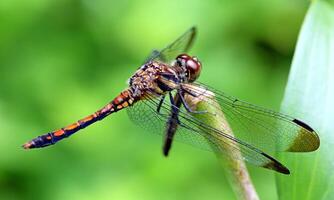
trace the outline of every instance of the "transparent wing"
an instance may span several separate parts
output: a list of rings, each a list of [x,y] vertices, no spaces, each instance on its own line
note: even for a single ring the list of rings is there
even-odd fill
[[[192,27],[181,36],[172,43],[160,51],[154,50],[145,62],[145,63],[151,60],[158,60],[168,64],[172,62],[179,54],[185,53],[189,50],[193,43],[196,33],[196,27]]]
[[[165,101],[161,107],[162,108],[158,114],[157,109],[160,99],[152,95],[145,100],[138,102],[132,106],[127,109],[128,114],[130,119],[136,124],[152,133],[160,135],[164,135],[166,132],[166,125],[171,112],[170,98],[166,97]],[[178,127],[177,133],[174,139],[181,142],[188,143],[204,150],[212,151],[210,146],[207,141],[198,133],[194,132],[190,129],[181,129]],[[184,112],[185,112],[183,108],[179,108]],[[180,135],[179,132],[183,132]]]
[[[156,50],[153,50],[151,53],[142,64],[145,64],[152,60],[157,59],[158,59],[160,55],[160,51]]]
[[[319,147],[320,143],[318,136],[312,128],[303,122],[299,120],[286,115],[256,106],[227,95],[219,91],[204,85],[205,84],[184,84],[183,88],[193,94],[205,96],[202,91],[210,91],[214,93],[215,97],[219,103],[219,106],[222,111],[233,131],[233,134],[239,139],[243,141],[247,141],[248,144],[265,151],[278,151],[303,152],[314,151]]]
[[[228,154],[227,156],[232,158],[245,160],[257,166],[263,167],[275,170],[282,173],[289,173],[288,169],[273,158],[256,148],[236,138],[217,129],[194,117],[182,108],[179,110],[178,121],[173,121],[179,125],[174,139],[180,141],[190,144],[200,148],[217,152],[220,155],[224,155]],[[156,111],[160,100],[155,97],[151,96],[129,108],[128,109],[128,113],[130,117],[135,123],[149,131],[154,133],[163,134],[165,133],[166,125],[170,115],[172,106],[169,100],[165,100],[159,113]],[[229,148],[229,151],[225,150]]]

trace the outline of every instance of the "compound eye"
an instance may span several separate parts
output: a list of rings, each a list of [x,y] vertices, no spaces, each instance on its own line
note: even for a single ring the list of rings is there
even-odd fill
[[[187,60],[186,65],[187,70],[189,74],[189,80],[187,81],[191,82],[195,81],[199,76],[201,71],[201,63],[196,59],[197,60],[193,59],[189,59],[191,60]]]
[[[192,57],[186,54],[182,54],[177,57],[177,64],[180,66],[185,68],[186,70],[187,75],[189,83],[194,81],[199,77],[201,69],[201,64],[197,57]]]
[[[186,65],[187,69],[191,72],[196,72],[197,71],[199,67],[197,63],[193,60],[188,60],[186,63]]]
[[[186,54],[182,54],[178,56],[176,60],[177,60],[177,64],[179,64],[179,66],[185,67],[187,66],[185,66],[187,61],[192,58],[188,55]]]

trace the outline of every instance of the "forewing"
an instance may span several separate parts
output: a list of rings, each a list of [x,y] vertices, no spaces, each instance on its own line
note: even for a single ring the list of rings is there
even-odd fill
[[[304,152],[313,151],[317,149],[320,144],[318,136],[312,128],[303,122],[299,120],[286,115],[256,106],[237,99],[224,93],[204,85],[205,84],[184,84],[184,88],[190,92],[197,95],[202,95],[203,91],[212,91],[220,105],[220,107],[232,129],[234,136],[240,140],[245,141],[249,144],[264,151],[277,151]]]
[[[180,54],[185,53],[189,50],[193,43],[196,33],[196,27],[192,27],[181,36],[178,38],[172,43],[160,51],[154,50],[151,54],[147,59],[146,62],[150,61],[151,60],[158,60],[163,62],[169,64]]]

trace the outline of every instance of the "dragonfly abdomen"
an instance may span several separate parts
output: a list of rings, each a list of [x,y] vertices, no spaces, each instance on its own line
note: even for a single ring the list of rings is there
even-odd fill
[[[23,145],[23,148],[28,149],[45,147],[46,146],[52,145],[63,139],[68,137],[80,130],[88,126],[97,121],[101,120],[112,113],[116,112],[133,104],[137,100],[132,96],[132,92],[129,90],[125,90],[113,100],[101,109],[90,115],[72,124],[62,128],[37,137],[28,142]]]

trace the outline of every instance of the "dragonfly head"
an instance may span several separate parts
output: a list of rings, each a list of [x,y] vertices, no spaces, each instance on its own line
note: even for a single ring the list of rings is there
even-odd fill
[[[181,67],[185,69],[188,82],[193,82],[199,77],[201,70],[201,63],[197,58],[196,56],[192,57],[186,54],[180,54],[176,59],[177,64]]]

